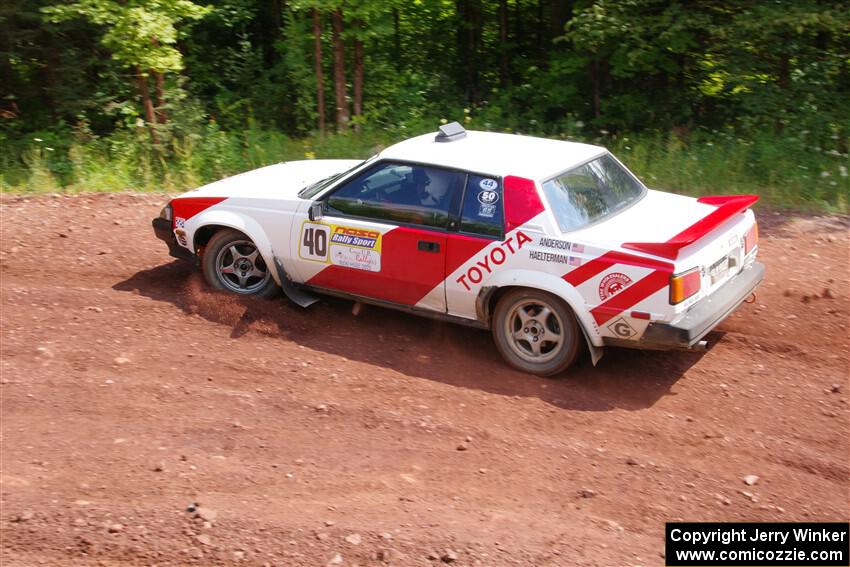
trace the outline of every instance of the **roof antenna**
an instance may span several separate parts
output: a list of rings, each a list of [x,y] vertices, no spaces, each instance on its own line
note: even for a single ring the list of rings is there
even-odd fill
[[[453,142],[465,138],[467,134],[466,131],[462,125],[456,121],[438,127],[439,131],[435,138],[435,142]]]

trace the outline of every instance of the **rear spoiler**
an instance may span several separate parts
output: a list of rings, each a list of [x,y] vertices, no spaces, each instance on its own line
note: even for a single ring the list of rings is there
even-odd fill
[[[717,206],[715,210],[666,242],[658,243],[629,242],[622,245],[623,248],[635,250],[674,260],[678,257],[679,251],[707,235],[731,218],[747,209],[760,198],[756,195],[732,195],[728,196],[707,196],[698,198],[698,202]]]

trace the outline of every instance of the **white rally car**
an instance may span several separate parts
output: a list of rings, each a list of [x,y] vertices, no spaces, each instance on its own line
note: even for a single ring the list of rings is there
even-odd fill
[[[442,126],[439,132],[413,138],[391,146],[368,160],[315,160],[280,163],[219,181],[175,197],[153,222],[156,235],[167,243],[172,256],[198,260],[210,286],[242,295],[269,296],[280,287],[291,300],[305,308],[317,300],[315,293],[330,294],[491,330],[496,344],[506,361],[521,371],[553,376],[570,366],[585,341],[595,364],[606,345],[653,349],[688,348],[704,344],[703,337],[751,294],[763,277],[764,266],[756,261],[758,232],[751,206],[759,197],[746,195],[693,198],[648,189],[603,147],[516,135],[468,131],[454,123]]]

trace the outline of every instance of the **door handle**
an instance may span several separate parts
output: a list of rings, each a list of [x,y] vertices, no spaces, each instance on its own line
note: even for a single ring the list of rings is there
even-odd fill
[[[437,242],[428,241],[420,240],[418,243],[418,250],[421,251],[435,253],[439,253],[440,249],[440,244]]]

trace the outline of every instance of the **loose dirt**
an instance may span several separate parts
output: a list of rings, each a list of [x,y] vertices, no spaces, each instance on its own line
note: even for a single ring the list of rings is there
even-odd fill
[[[558,381],[516,373],[502,363],[487,333],[370,307],[354,318],[349,302],[329,300],[303,311],[284,300],[244,301],[209,290],[194,266],[169,258],[149,225],[166,198],[157,195],[3,196],[0,259],[2,319],[2,513],[2,565],[477,565],[661,565],[665,521],[848,521],[850,433],[848,422],[848,219],[841,217],[793,217],[761,212],[761,257],[769,270],[754,305],[745,304],[711,335],[708,353],[609,350],[596,368],[586,361]]]

